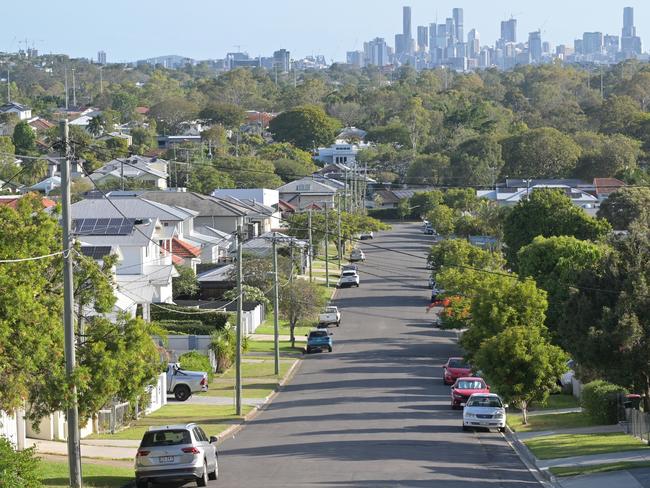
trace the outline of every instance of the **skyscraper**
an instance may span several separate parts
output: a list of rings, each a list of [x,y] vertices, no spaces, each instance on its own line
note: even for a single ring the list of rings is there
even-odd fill
[[[102,51],[99,51],[97,55],[97,63],[101,65],[106,65],[106,52]]]
[[[390,64],[388,48],[384,38],[376,38],[371,41],[364,44],[364,56],[366,65],[372,65],[382,67]]]
[[[624,10],[624,17],[621,41],[621,50],[626,57],[632,57],[641,54],[642,50],[641,39],[636,34],[636,29],[634,25],[634,11],[632,7],[626,7]]]
[[[273,66],[276,71],[285,73],[289,72],[291,67],[290,52],[284,48],[274,52],[273,55]]]
[[[600,32],[585,32],[583,35],[582,53],[586,55],[593,54],[601,54],[603,51],[603,34]]]
[[[530,33],[528,42],[529,48],[530,59],[532,63],[538,63],[542,61],[542,53],[543,55],[542,46],[541,31],[535,31]]]
[[[412,31],[412,16],[411,7],[405,5],[403,8],[403,49],[402,53],[411,54],[412,40],[413,40]]]
[[[471,29],[468,34],[468,57],[473,59],[477,59],[480,53],[480,36],[476,29]]]
[[[501,40],[505,43],[509,42],[513,43],[517,43],[517,38],[516,34],[517,28],[517,20],[513,18],[509,20],[501,22]]]
[[[417,26],[417,48],[419,52],[425,52],[429,44],[429,35],[427,26]]]
[[[622,34],[623,37],[632,37],[636,36],[636,29],[634,25],[634,9],[631,7],[625,7],[624,10],[624,18]]]
[[[464,42],[464,13],[462,8],[454,8],[453,10],[454,32],[455,42]]]

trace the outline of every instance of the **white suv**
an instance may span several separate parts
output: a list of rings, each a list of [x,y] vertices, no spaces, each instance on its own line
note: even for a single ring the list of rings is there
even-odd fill
[[[344,270],[341,274],[341,276],[338,284],[339,288],[350,287],[354,286],[359,287],[360,282],[358,273],[354,270],[348,269],[350,270]]]

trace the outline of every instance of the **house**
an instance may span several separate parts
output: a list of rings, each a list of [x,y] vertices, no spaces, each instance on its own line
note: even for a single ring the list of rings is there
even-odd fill
[[[376,191],[375,190],[372,200],[365,203],[368,208],[397,208],[401,199],[396,195],[394,191],[386,189],[381,189]]]
[[[116,159],[111,161],[91,174],[90,177],[95,183],[121,182],[122,180],[135,182],[140,186],[144,188],[159,189],[167,189],[168,169],[168,161],[154,157],[136,156],[132,156],[128,158]]]
[[[224,293],[232,289],[237,285],[232,276],[235,272],[235,268],[234,264],[228,264],[203,272],[196,276],[199,283],[199,296],[201,300],[210,300],[221,299]]]
[[[522,187],[498,187],[492,190],[478,190],[476,195],[480,198],[484,198],[495,202],[500,206],[513,206],[523,200],[527,199],[532,192],[542,189],[554,189],[559,190],[566,194],[576,206],[583,208],[590,214],[595,214],[599,203],[598,198],[588,192],[568,185],[560,184],[553,184],[536,183]]]
[[[151,200],[192,210],[197,212],[194,222],[195,227],[205,233],[221,232],[233,238],[238,226],[241,225],[244,233],[244,239],[252,238],[270,230],[277,215],[274,208],[249,200],[240,200],[232,197],[222,198],[191,192],[169,190],[145,192],[144,197]]]
[[[70,116],[69,125],[82,127],[82,128],[86,129],[90,123],[93,118],[102,114],[102,111],[98,109],[90,107],[83,110],[74,116],[75,117]]]
[[[168,149],[178,144],[191,143],[195,143],[200,144],[202,140],[200,135],[178,135],[176,136],[158,136],[157,139],[159,149]]]
[[[34,117],[28,120],[29,125],[37,134],[41,134],[56,126],[55,124],[45,119],[38,117]]]
[[[315,159],[326,164],[333,164],[356,165],[356,159],[358,152],[369,147],[369,145],[364,143],[353,144],[346,142],[343,140],[337,140],[335,143],[328,147],[324,147],[318,148],[318,154]]]
[[[9,102],[0,106],[0,114],[16,114],[20,120],[27,120],[32,118],[32,109],[25,106],[16,102]]]
[[[18,203],[20,199],[26,195],[10,195],[0,196],[0,206],[6,206],[12,208],[16,208]],[[56,206],[56,202],[55,201],[45,197],[41,198],[41,203],[44,209],[52,208]]]
[[[279,196],[280,199],[296,207],[299,211],[307,209],[312,204],[316,204],[321,207],[324,207],[326,203],[330,208],[335,208],[336,195],[338,190],[333,184],[323,182],[312,177],[307,177],[288,183],[278,188]]]
[[[116,309],[134,315],[138,306],[142,307],[144,317],[149,318],[150,303],[172,303],[172,278],[179,275],[173,265],[171,252],[174,229],[163,225],[158,219],[133,219],[118,217],[86,218],[82,217],[86,212],[80,211],[80,207],[75,208],[76,204],[72,206],[73,224],[73,233],[81,245],[81,253],[100,262],[108,255],[115,254],[119,260],[112,271],[115,285]]]
[[[594,187],[594,192],[600,203],[604,201],[613,193],[619,189],[626,186],[625,182],[615,178],[595,178],[593,183]]]
[[[132,135],[121,132],[111,132],[101,136],[98,140],[103,141],[108,141],[112,139],[120,139],[126,142],[127,147],[133,146],[133,140]]]
[[[21,191],[26,192],[36,192],[43,193],[48,196],[52,191],[59,189],[61,186],[61,178],[58,176],[51,176],[31,186],[21,189]]]
[[[273,189],[259,188],[252,189],[217,189],[212,192],[212,196],[219,198],[223,198],[232,197],[241,200],[251,200],[269,207],[272,207],[278,204],[279,198],[279,192]]]
[[[308,269],[309,251],[309,242],[277,232],[269,232],[248,241],[242,245],[243,251],[246,253],[262,257],[272,256],[272,242],[275,238],[279,247],[288,247],[292,246],[294,250],[294,261],[300,269],[301,275]]]

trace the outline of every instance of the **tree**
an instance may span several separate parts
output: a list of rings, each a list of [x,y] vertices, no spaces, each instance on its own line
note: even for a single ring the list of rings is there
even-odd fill
[[[618,133],[631,135],[634,131],[634,126],[641,116],[642,113],[639,108],[639,104],[635,100],[628,96],[617,96],[615,95],[608,98],[603,104],[598,113],[600,121],[600,131],[607,134],[613,134]]]
[[[443,203],[454,210],[465,211],[467,212],[475,210],[479,205],[480,201],[477,197],[475,189],[470,188],[452,188],[444,192],[443,197]]]
[[[17,154],[28,154],[35,149],[36,134],[26,121],[21,121],[15,126],[12,139]]]
[[[399,217],[403,220],[410,215],[411,215],[411,210],[412,212],[410,205],[409,200],[405,198],[399,200],[398,205],[398,213]]]
[[[279,159],[272,162],[275,167],[275,171],[282,180],[286,182],[292,181],[314,173],[318,168],[311,162],[307,166],[300,161],[288,159]]]
[[[536,281],[537,285],[548,293],[549,301],[546,324],[555,342],[566,347],[563,337],[558,332],[558,325],[567,312],[566,305],[579,278],[584,272],[591,273],[598,269],[608,252],[607,246],[586,241],[567,236],[551,237],[547,238],[539,236],[528,245],[520,249],[517,256],[519,274],[522,278],[531,277]]]
[[[588,216],[584,210],[574,205],[568,196],[557,190],[551,189],[537,189],[532,192],[527,200],[520,201],[507,216],[504,226],[504,240],[507,247],[508,260],[512,266],[516,266],[516,259],[518,251],[524,246],[532,242],[535,237],[540,236],[548,237],[555,236],[573,236],[581,240],[597,240],[607,234],[611,228],[607,221]]]
[[[238,129],[243,122],[245,121],[246,115],[245,111],[239,106],[231,103],[219,102],[212,102],[202,109],[198,114],[200,118],[212,124],[217,124],[227,128]]]
[[[133,144],[133,152],[137,154],[143,154],[153,149],[157,148],[157,140],[156,135],[155,122],[153,122],[147,127],[135,127],[131,129],[131,133]]]
[[[226,173],[206,164],[197,164],[191,166],[191,171],[189,177],[188,189],[191,191],[209,195],[216,189],[231,188],[235,188],[235,183],[231,177]]]
[[[417,192],[411,197],[409,202],[410,206],[413,211],[413,214],[420,215],[426,215],[430,212],[437,206],[441,204],[443,199],[442,192],[435,190],[424,192]]]
[[[428,114],[426,110],[423,106],[422,99],[418,97],[412,97],[407,103],[405,110],[400,114],[400,118],[403,122],[408,132],[410,144],[410,146],[415,156],[420,143],[424,137],[426,137],[428,133],[427,116]]]
[[[336,120],[328,116],[321,107],[310,105],[305,105],[291,109],[280,114],[270,122],[269,127],[275,141],[282,142],[288,142],[304,150],[311,150],[318,146],[329,145],[333,142],[340,125]]]
[[[453,153],[451,159],[450,170],[448,178],[451,185],[493,185],[503,165],[501,144],[492,135],[484,135],[477,138],[470,139],[460,144]]]
[[[492,252],[478,247],[471,244],[465,240],[457,239],[447,239],[431,247],[428,257],[428,260],[435,272],[440,270],[444,267],[458,268],[462,270],[464,268],[472,268],[492,270],[501,270],[505,263],[500,253]]]
[[[296,279],[280,289],[280,300],[279,307],[281,312],[289,322],[291,341],[291,346],[295,347],[295,328],[298,323],[315,318],[326,302],[317,285],[304,280]]]
[[[418,155],[408,168],[406,180],[407,184],[418,184],[427,185],[440,184],[450,163],[449,156],[437,153],[429,155]]]
[[[613,193],[602,203],[598,212],[598,216],[607,220],[615,230],[628,230],[634,222],[644,222],[647,226],[650,222],[650,188],[644,187],[625,187],[619,189]]]
[[[261,159],[272,161],[281,160],[292,160],[300,163],[306,167],[314,166],[312,155],[307,151],[300,149],[289,143],[273,143],[271,144],[264,144],[257,152],[257,156]]]
[[[228,155],[228,141],[227,132],[224,126],[217,124],[201,132],[201,140],[208,143],[209,150],[212,156],[222,157]]]
[[[253,157],[248,156],[246,157],[224,157],[215,159],[215,165],[217,169],[227,174],[235,183],[236,187],[241,188],[276,188],[282,185],[282,181],[279,176],[275,174],[275,168],[273,163]]]
[[[621,172],[634,171],[637,165],[637,161],[641,155],[641,142],[621,134],[616,134],[609,136],[588,132],[582,132],[574,136],[575,141],[582,147],[581,155],[576,170],[576,175],[582,178],[590,180],[597,177],[611,177]]]
[[[256,287],[244,284],[242,287],[243,302],[249,303],[264,304],[264,306],[268,308],[271,303],[262,290]],[[223,297],[225,300],[234,301],[239,298],[238,291],[236,288],[227,291]]]
[[[87,130],[91,134],[96,137],[101,136],[105,130],[103,118],[99,115],[95,115],[97,116],[92,117],[88,124]]]
[[[392,120],[389,124],[382,126],[376,126],[369,129],[367,133],[366,138],[368,141],[380,144],[395,144],[401,147],[408,147],[410,144],[410,138],[408,129],[400,120]]]
[[[455,215],[453,210],[445,205],[441,204],[436,206],[426,214],[426,219],[430,222],[432,226],[439,234],[447,236],[454,232],[454,221]]]
[[[364,110],[361,105],[355,102],[340,102],[332,104],[328,109],[329,115],[343,122],[344,125],[348,127],[358,126],[363,122],[364,116]]]
[[[181,130],[182,123],[190,120],[196,117],[198,110],[196,104],[190,101],[180,97],[176,97],[166,99],[152,106],[149,112],[149,116],[156,120],[157,126],[163,133],[176,134]]]
[[[566,370],[567,354],[560,348],[549,343],[544,336],[543,329],[533,326],[513,326],[504,330],[496,336],[486,339],[474,357],[473,364],[482,371],[494,390],[507,402],[512,402],[522,410],[523,423],[527,424],[528,407],[532,401],[544,402],[556,387],[557,380]]]
[[[580,147],[568,136],[553,128],[546,127],[531,130],[520,135],[509,137],[502,142],[505,164],[502,170],[502,175],[512,178],[560,178],[569,176],[575,168],[581,153]]]
[[[172,294],[174,299],[184,296],[191,297],[197,293],[199,289],[199,284],[197,280],[196,274],[192,268],[187,266],[175,266],[176,271],[178,272],[179,276],[172,278]]]

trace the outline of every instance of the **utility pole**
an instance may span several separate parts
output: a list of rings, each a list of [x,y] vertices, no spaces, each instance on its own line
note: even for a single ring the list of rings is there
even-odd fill
[[[308,211],[308,232],[309,248],[308,252],[309,266],[309,276],[310,282],[313,282],[313,272],[312,268],[313,258],[313,252],[312,229],[312,210],[311,207]]]
[[[124,170],[124,163],[123,159],[120,159],[121,167],[121,190],[124,191],[125,189]]]
[[[68,84],[67,67],[65,67],[64,70],[64,74],[65,94],[65,106],[66,112],[69,108],[69,89]]]
[[[325,212],[325,256],[326,278],[326,287],[329,288],[329,258],[328,254],[329,234],[328,208],[328,204],[329,203],[325,202],[325,208],[324,206]]]
[[[7,73],[7,101],[8,103],[11,102],[11,98],[10,77],[10,69],[8,66]]]
[[[293,238],[291,238],[290,243],[290,258],[291,268],[289,278],[289,282],[293,284],[293,277],[295,269],[294,262],[294,242]]]
[[[343,250],[342,250],[341,227],[341,195],[342,194],[338,193],[337,211],[338,217],[337,229],[338,251],[338,265],[340,270],[342,257]]]
[[[76,92],[76,83],[75,72],[75,68],[72,68],[72,72],[73,96],[73,107],[75,108],[77,107]]]
[[[235,383],[236,395],[236,415],[241,417],[242,411],[242,384],[241,377],[242,333],[243,306],[243,290],[242,282],[243,278],[242,265],[242,242],[243,238],[242,231],[242,226],[240,222],[237,227],[237,290],[238,294],[237,305],[236,347],[236,379]]]
[[[66,375],[69,381],[74,377],[74,373],[76,360],[73,306],[74,300],[73,271],[72,243],[71,228],[72,223],[70,189],[69,132],[67,119],[60,122],[60,128],[63,147],[62,155],[64,158],[61,165],[62,189],[62,219],[63,235],[64,265],[64,349],[66,368]],[[66,414],[67,422],[67,440],[70,484],[71,488],[81,488],[82,484],[81,469],[80,441],[76,385],[71,383],[72,400]]]
[[[344,184],[345,182],[344,189],[344,206],[347,212],[348,210],[348,168],[346,167],[344,174]]]
[[[100,66],[99,70],[100,78],[100,95],[103,95],[103,66]]]
[[[279,351],[279,295],[277,253],[277,238],[276,233],[273,233],[272,247],[273,249],[273,263],[274,285],[274,365],[275,374],[279,375],[280,370]]]

